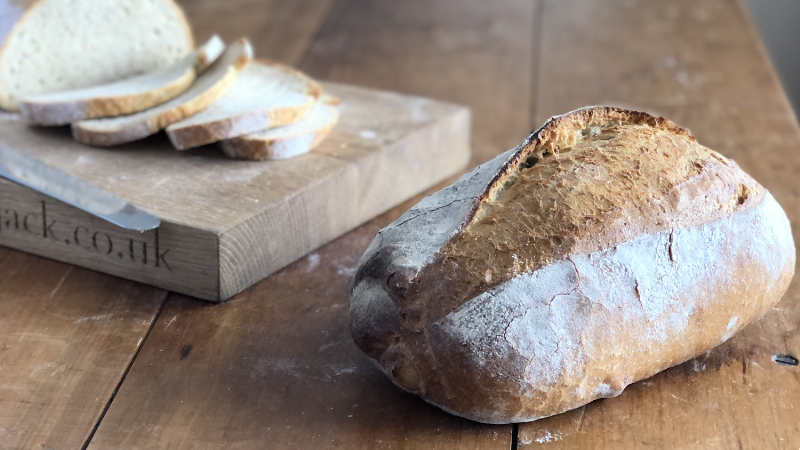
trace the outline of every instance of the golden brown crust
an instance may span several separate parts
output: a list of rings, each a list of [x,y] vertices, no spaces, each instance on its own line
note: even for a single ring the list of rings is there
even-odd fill
[[[204,109],[221,97],[234,82],[238,71],[234,68],[229,68],[225,76],[215,83],[212,88],[184,103],[159,114],[151,117],[144,121],[117,129],[94,129],[82,125],[82,121],[73,123],[71,128],[73,137],[76,141],[90,145],[106,147],[134,141],[146,137],[155,133],[171,124],[184,119]]]
[[[225,119],[207,123],[188,126],[174,130],[170,130],[169,137],[177,149],[181,150],[211,143],[230,138],[231,134],[239,136],[253,131],[231,133],[239,128],[239,123],[247,120],[255,114],[233,116]],[[283,126],[301,119],[313,106],[313,101],[309,101],[295,108],[279,108],[268,111],[264,123],[269,123],[271,127]]]
[[[228,157],[239,159],[264,161],[269,160],[280,160],[295,157],[310,151],[320,144],[335,126],[339,118],[339,111],[334,107],[341,102],[338,98],[327,95],[321,95],[308,116],[294,125],[286,126],[271,132],[255,133],[218,142],[219,146]]]
[[[206,108],[220,98],[234,83],[239,71],[251,61],[251,52],[248,42],[244,39],[239,39],[228,47],[232,49],[233,45],[241,46],[243,50],[227,68],[224,74],[203,92],[180,104],[160,113],[137,122],[121,124],[115,128],[95,127],[92,121],[79,121],[72,124],[72,134],[75,140],[86,144],[98,146],[110,146],[125,143],[144,138],[165,128],[169,125],[189,117]]]
[[[273,139],[251,139],[246,135],[242,137],[220,141],[219,144],[225,154],[231,158],[258,161],[263,161],[285,159],[287,158],[275,150],[276,145],[285,142],[302,137],[302,135],[289,136]],[[297,144],[305,149],[305,151],[290,151],[291,156],[295,156],[313,150],[325,139],[335,126],[335,122],[313,132],[313,138],[310,143],[304,141]]]
[[[130,114],[154,107],[172,99],[188,89],[196,78],[196,71],[187,71],[183,76],[169,84],[152,91],[122,96],[90,99],[84,102],[86,114],[81,120],[105,117],[112,117]]]
[[[713,221],[761,203],[765,190],[733,162],[699,144],[689,132],[667,120],[642,113],[607,107],[583,108],[552,119],[519,146],[514,156],[498,173],[477,200],[462,230],[440,250],[437,259],[441,263],[428,265],[416,278],[418,283],[408,294],[436,300],[437,307],[432,310],[427,301],[416,301],[416,308],[436,313],[427,320],[435,320],[469,299],[522,273],[533,271],[569,255],[591,253],[640,236],[678,227],[690,227]]]
[[[647,127],[654,130],[661,130],[667,133],[695,142],[696,140],[687,129],[678,126],[665,118],[653,116],[644,112],[632,111],[614,107],[585,107],[560,116],[553,117],[518,146],[514,156],[499,170],[494,179],[488,186],[473,210],[469,220],[474,219],[481,209],[484,201],[492,198],[510,181],[509,177],[531,156],[541,157],[546,154],[556,154],[562,149],[572,147],[580,137],[574,132],[597,126],[605,127],[616,126],[632,126]]]
[[[219,80],[213,87],[187,102],[181,105],[155,117],[151,120],[153,123],[154,132],[165,128],[169,125],[184,119],[206,108],[222,96],[230,87],[234,82],[239,69],[235,67],[232,67],[227,70],[226,75]]]

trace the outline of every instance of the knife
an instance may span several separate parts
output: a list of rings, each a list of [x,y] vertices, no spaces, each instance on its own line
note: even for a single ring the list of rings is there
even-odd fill
[[[0,176],[23,185],[82,210],[128,230],[144,231],[156,228],[161,224],[159,219],[109,192],[53,167],[14,149],[0,142]]]

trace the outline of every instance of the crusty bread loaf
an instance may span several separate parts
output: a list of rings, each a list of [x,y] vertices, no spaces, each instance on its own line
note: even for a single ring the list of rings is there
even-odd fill
[[[65,91],[36,95],[23,98],[20,102],[20,112],[29,124],[49,126],[68,124],[75,121],[103,117],[112,117],[135,113],[163,103],[186,91],[192,84],[198,75],[217,59],[226,46],[218,36],[213,36],[208,42],[174,64],[164,69],[112,83]]]
[[[318,83],[301,73],[288,67],[273,62],[261,60],[250,65],[238,76],[236,81],[229,91],[207,109],[187,119],[169,126],[165,131],[176,149],[181,150],[245,135],[270,128],[286,125],[302,119],[306,116],[316,102],[322,91]]]
[[[138,140],[155,133],[173,123],[184,119],[206,108],[221,97],[234,83],[238,73],[252,61],[252,49],[247,39],[240,39],[227,47],[219,58],[203,73],[198,77],[190,88],[177,97],[153,108],[129,115],[116,117],[79,121],[72,124],[72,134],[74,139],[80,142],[97,146],[110,146]]]
[[[395,222],[380,231],[359,262],[350,295],[351,328],[355,342],[399,386],[452,413],[489,424],[530,421],[581,406],[597,398],[616,396],[629,384],[710,350],[765,313],[784,293],[794,273],[795,251],[789,221],[772,196],[732,161],[696,143],[694,136],[662,118],[616,108],[594,107],[553,118],[516,148],[469,172],[451,186],[422,200]]]
[[[337,107],[338,99],[323,94],[319,101],[315,104],[310,113],[303,119],[287,125],[270,129],[239,137],[221,141],[218,144],[226,155],[232,158],[258,161],[287,159],[307,153],[321,143],[334,127],[339,118],[339,112]]]
[[[194,44],[188,24],[180,8],[171,0],[40,0],[35,2],[13,2],[5,7],[0,22],[0,29],[9,29],[12,21],[16,23],[7,35],[0,52],[0,106],[7,110],[17,111],[19,99],[24,97],[103,84],[162,69],[174,63],[191,51]]]

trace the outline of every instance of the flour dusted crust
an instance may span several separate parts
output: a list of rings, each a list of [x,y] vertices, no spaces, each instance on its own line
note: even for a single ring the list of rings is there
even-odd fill
[[[553,118],[516,148],[468,173],[453,185],[426,198],[377,235],[361,260],[351,289],[351,326],[355,342],[399,386],[452,413],[487,423],[530,421],[577,407],[598,398],[618,395],[628,385],[709,350],[764,314],[784,293],[794,273],[795,251],[788,219],[771,195],[733,162],[698,144],[689,132],[664,119],[616,108],[594,107]]]

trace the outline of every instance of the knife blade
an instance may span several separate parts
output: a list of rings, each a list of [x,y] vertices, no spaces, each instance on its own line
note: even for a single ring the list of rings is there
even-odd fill
[[[160,225],[159,219],[121,198],[109,192],[67,173],[48,165],[5,144],[0,143],[0,176],[23,185],[80,209],[125,229],[143,231],[154,229]]]

